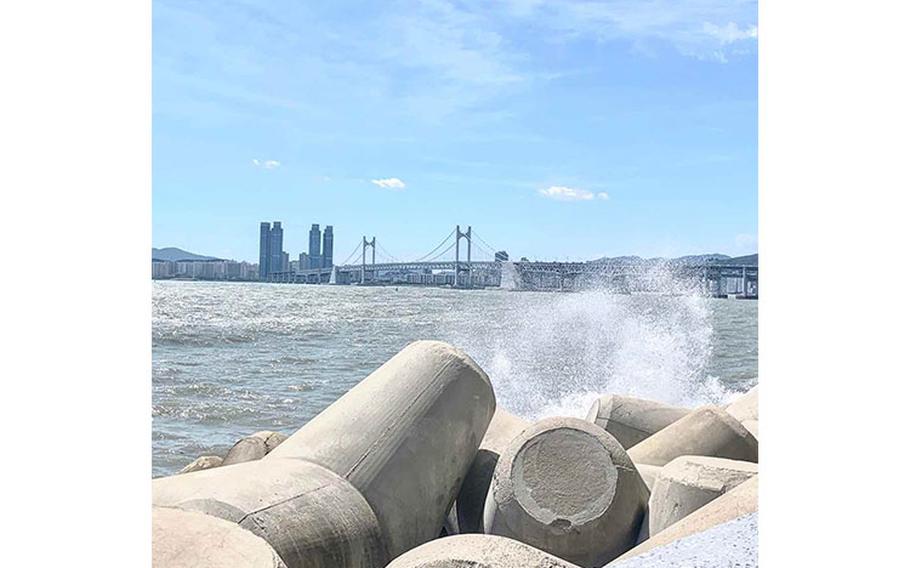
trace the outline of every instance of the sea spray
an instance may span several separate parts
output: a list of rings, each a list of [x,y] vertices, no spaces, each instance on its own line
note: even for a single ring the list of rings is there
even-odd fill
[[[613,393],[642,397],[682,406],[724,402],[733,394],[707,372],[713,349],[714,335],[710,302],[695,285],[677,280],[666,270],[655,269],[642,275],[649,288],[668,290],[670,294],[617,294],[608,286],[571,294],[554,294],[552,300],[526,312],[512,311],[509,321],[502,322],[494,335],[473,328],[466,333],[452,333],[452,340],[464,347],[487,371],[493,382],[499,404],[524,417],[534,419],[555,415],[584,416],[593,400],[602,394]]]

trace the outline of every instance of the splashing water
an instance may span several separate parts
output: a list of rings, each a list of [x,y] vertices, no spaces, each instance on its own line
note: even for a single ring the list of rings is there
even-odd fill
[[[639,295],[615,294],[605,288],[570,294],[558,294],[552,302],[524,312],[512,312],[512,318],[494,334],[476,334],[458,337],[456,341],[478,360],[491,377],[499,405],[529,419],[558,415],[583,417],[597,396],[610,393],[635,396],[687,407],[728,401],[735,394],[707,372],[713,350],[714,330],[709,302],[714,302],[686,283],[673,280],[669,272],[661,270],[642,275],[650,281],[663,280],[661,288],[674,290],[674,295]]]

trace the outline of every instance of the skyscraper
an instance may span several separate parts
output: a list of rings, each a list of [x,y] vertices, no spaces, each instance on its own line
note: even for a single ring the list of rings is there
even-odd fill
[[[261,222],[260,227],[259,263],[259,276],[260,280],[265,280],[269,272],[269,258],[270,236],[270,222]]]
[[[333,263],[333,225],[326,225],[323,236],[322,255],[322,267],[325,268],[331,267]]]
[[[278,272],[282,270],[283,260],[283,231],[280,221],[275,221],[270,231],[269,246],[269,268],[268,273]]]
[[[322,265],[320,249],[321,233],[319,226],[319,224],[312,224],[309,234],[309,256],[310,268],[320,268]]]

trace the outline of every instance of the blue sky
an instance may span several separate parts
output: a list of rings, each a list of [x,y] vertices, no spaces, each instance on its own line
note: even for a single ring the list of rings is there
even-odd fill
[[[560,0],[351,2],[153,0],[153,246],[177,246],[197,253],[256,261],[260,220],[281,220],[285,228],[285,249],[293,258],[306,247],[310,223],[334,224],[336,261],[346,257],[363,235],[375,235],[385,250],[404,260],[429,252],[456,224],[469,225],[488,243],[513,255],[541,259],[584,259],[617,255],[668,256],[709,252],[748,254],[757,250],[757,2],[687,0],[564,1]]]

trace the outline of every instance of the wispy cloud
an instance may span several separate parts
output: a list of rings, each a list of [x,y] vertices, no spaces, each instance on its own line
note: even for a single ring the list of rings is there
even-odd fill
[[[268,160],[253,159],[252,162],[253,166],[259,168],[269,170],[275,169],[281,166],[280,161],[268,159]]]
[[[586,0],[555,0],[544,2],[533,0],[511,0],[511,13],[514,17],[530,21],[551,31],[545,37],[553,41],[569,42],[587,38],[603,41],[623,40],[629,42],[641,52],[652,53],[651,45],[669,44],[681,54],[707,60],[726,61],[727,54],[753,47],[757,34],[757,2],[753,0],[616,0],[605,2]]]
[[[393,178],[374,179],[370,180],[371,183],[379,187],[386,189],[390,189],[394,191],[397,191],[405,189],[406,185],[402,180],[398,178],[392,177]]]
[[[724,26],[720,26],[706,22],[703,25],[703,30],[705,34],[718,40],[724,45],[733,43],[741,40],[756,39],[758,34],[757,27],[753,25],[741,28],[735,23],[729,22]]]
[[[539,194],[547,198],[559,201],[590,201],[595,199],[604,200],[609,199],[609,195],[605,192],[599,192],[595,193],[587,190],[562,186],[550,186],[550,187],[538,190]]]

